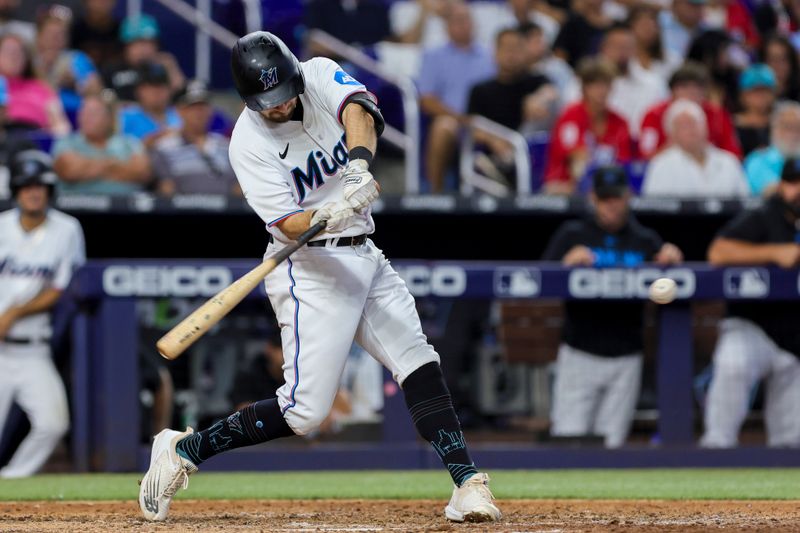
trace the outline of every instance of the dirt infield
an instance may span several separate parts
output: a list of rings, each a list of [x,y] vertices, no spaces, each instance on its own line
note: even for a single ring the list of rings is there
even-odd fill
[[[78,531],[82,533],[128,531],[255,531],[259,532],[334,531],[342,532],[401,531],[475,531],[530,532],[659,531],[682,532],[715,530],[734,531],[800,531],[800,507],[796,501],[608,501],[566,500],[519,500],[499,502],[505,516],[500,524],[447,524],[442,515],[443,501],[358,500],[280,501],[214,501],[180,500],[174,503],[170,518],[166,523],[155,525],[142,520],[136,502],[0,502],[0,532],[59,532]]]

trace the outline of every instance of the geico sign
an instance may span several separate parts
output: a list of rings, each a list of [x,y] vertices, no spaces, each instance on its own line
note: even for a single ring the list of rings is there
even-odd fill
[[[176,267],[146,266],[120,266],[107,267],[103,273],[103,291],[110,296],[177,296],[181,297],[212,296],[232,282],[232,274],[228,268],[211,266],[205,267],[180,266]]]
[[[462,295],[466,291],[467,277],[463,268],[455,266],[439,266],[431,267],[420,265],[416,266],[398,267],[397,272],[405,282],[412,295],[421,297],[428,296],[454,297]]]
[[[666,277],[673,279],[677,285],[677,298],[688,298],[694,294],[696,286],[695,274],[692,270],[684,268],[661,269],[655,268],[643,268],[641,269],[576,269],[571,272],[569,278],[569,294],[576,298],[648,298],[649,285],[658,278]]]

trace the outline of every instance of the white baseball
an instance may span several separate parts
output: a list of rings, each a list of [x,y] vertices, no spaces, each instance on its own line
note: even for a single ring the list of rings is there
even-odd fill
[[[671,302],[675,299],[677,288],[676,282],[672,279],[668,278],[659,278],[652,283],[649,288],[649,296],[652,301],[659,304],[667,304]]]

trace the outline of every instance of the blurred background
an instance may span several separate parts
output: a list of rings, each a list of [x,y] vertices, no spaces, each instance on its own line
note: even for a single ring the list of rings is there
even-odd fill
[[[267,245],[268,232],[247,205],[227,160],[227,141],[242,106],[229,75],[230,47],[240,35],[263,28],[281,37],[301,60],[320,55],[331,57],[377,96],[387,124],[373,168],[384,192],[375,207],[376,242],[396,266],[416,298],[425,333],[438,352],[465,432],[485,464],[512,467],[796,464],[788,449],[800,445],[793,425],[800,399],[775,400],[770,426],[788,437],[771,439],[764,425],[775,372],[793,376],[779,391],[800,391],[795,332],[767,333],[769,350],[792,357],[785,367],[761,361],[763,349],[741,348],[753,370],[744,384],[724,388],[718,408],[735,437],[714,441],[705,419],[721,319],[754,315],[725,309],[730,299],[791,318],[798,302],[798,240],[792,233],[781,250],[795,258],[766,258],[757,265],[715,269],[705,261],[717,233],[747,209],[763,209],[776,193],[791,205],[795,176],[782,177],[785,159],[800,156],[800,2],[791,0],[67,0],[60,2],[0,0],[0,210],[13,209],[9,165],[16,152],[33,147],[51,153],[58,180],[53,206],[78,218],[85,234],[87,260],[55,309],[51,347],[70,400],[71,428],[45,467],[49,470],[134,470],[146,463],[149,437],[164,427],[206,427],[244,403],[267,398],[283,383],[277,325],[263,293],[253,295],[177,362],[163,361],[154,350],[155,341],[195,307],[255,264]],[[424,467],[435,464],[414,433],[396,386],[361,348],[354,344],[332,415],[317,434],[219,457],[217,468],[305,468]],[[14,405],[4,419],[0,466],[31,429],[23,410]],[[678,281],[678,302],[660,307],[647,301],[649,283],[662,276]],[[572,235],[592,226],[606,236],[593,243]],[[785,242],[755,235],[753,242]]]

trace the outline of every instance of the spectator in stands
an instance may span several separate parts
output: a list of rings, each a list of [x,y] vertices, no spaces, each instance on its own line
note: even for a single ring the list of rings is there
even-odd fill
[[[788,101],[777,104],[770,121],[771,131],[770,135],[771,145],[767,148],[755,151],[746,158],[744,164],[746,175],[751,191],[755,195],[768,195],[773,193],[779,181],[784,164],[786,158],[793,158],[800,157],[800,105],[796,102]]]
[[[277,389],[285,383],[282,367],[284,361],[280,334],[280,330],[276,327],[270,330],[263,347],[263,351],[251,360],[249,365],[239,369],[235,376],[230,399],[237,410],[259,399],[275,398]]]
[[[348,44],[358,47],[370,46],[382,41],[389,41],[403,43],[419,43],[427,21],[435,14],[442,13],[441,2],[437,0],[416,0],[419,7],[417,16],[413,24],[400,33],[394,34],[391,28],[389,16],[389,5],[379,0],[311,0],[305,7],[305,26],[309,29],[319,29]],[[310,55],[336,56],[333,51],[312,44],[309,48]]]
[[[645,159],[651,159],[665,146],[667,141],[663,126],[665,112],[674,100],[681,99],[687,99],[693,101],[702,107],[707,119],[707,129],[710,142],[719,148],[732,153],[738,157],[742,155],[735,129],[730,114],[720,106],[710,103],[707,97],[710,80],[707,70],[702,65],[691,62],[687,62],[673,73],[669,82],[671,93],[671,99],[662,102],[653,107],[645,114],[640,131],[640,136],[638,146],[640,156]]]
[[[147,148],[151,148],[160,138],[178,129],[181,125],[180,117],[174,107],[170,105],[172,99],[168,71],[159,63],[145,63],[136,72],[137,83],[135,92],[137,104],[124,107],[121,111],[119,117],[121,133],[141,139]]]
[[[149,63],[153,63],[161,65],[167,73],[169,87],[172,92],[177,91],[185,85],[185,77],[174,56],[168,52],[160,51],[158,42],[159,32],[158,22],[152,17],[144,14],[138,17],[124,19],[120,28],[120,38],[124,45],[122,62],[108,66],[104,69],[103,74],[105,85],[114,89],[119,99],[128,102],[136,100],[137,75],[142,66]]]
[[[780,447],[800,447],[800,368],[800,337],[797,330],[800,319],[800,308],[795,301],[729,301],[726,318],[720,322],[720,333],[713,359],[713,375],[705,404],[705,431],[701,441],[702,446],[712,448],[729,448],[737,444],[739,430],[748,412],[753,389],[762,379],[766,380],[765,413],[768,446]],[[800,265],[800,244],[797,239],[800,222],[800,159],[786,159],[777,192],[756,209],[742,213],[722,229],[708,248],[708,261],[715,266],[762,265],[794,269]],[[740,296],[745,297],[756,288],[759,296],[765,281],[758,274],[757,269],[743,269],[738,287]]]
[[[573,300],[565,303],[565,318],[556,367],[551,426],[551,435],[565,437],[603,435],[606,447],[615,448],[623,445],[629,432],[640,390],[642,363],[644,301],[583,301]],[[663,265],[680,263],[683,258],[681,251],[674,245],[665,242],[653,231],[640,225],[628,209],[631,194],[625,170],[617,165],[597,168],[593,173],[590,200],[593,207],[592,215],[584,219],[565,222],[553,236],[542,257],[545,261],[560,261],[565,267],[633,267],[652,260]]]
[[[757,149],[763,148],[769,145],[769,125],[771,112],[776,99],[776,82],[772,70],[764,64],[754,64],[742,73],[740,79],[739,92],[740,112],[735,115],[735,123],[738,137],[745,156]]]
[[[428,132],[426,151],[426,175],[432,193],[443,192],[447,171],[451,164],[458,140],[460,126],[466,123],[467,101],[471,87],[477,83],[491,77],[495,71],[494,63],[488,52],[473,42],[473,20],[468,6],[462,2],[456,2],[449,9],[446,17],[447,31],[450,42],[444,46],[426,51],[422,58],[422,66],[418,84],[419,88],[421,110],[432,119]]]
[[[800,62],[792,44],[784,35],[772,35],[764,38],[759,54],[759,60],[769,66],[775,75],[778,99],[787,99],[796,100],[800,99]]]
[[[574,69],[584,57],[594,55],[598,50],[605,31],[611,26],[611,20],[604,15],[603,8],[604,0],[581,0],[574,3],[565,22],[562,26],[553,46],[556,55],[568,62]]]
[[[204,82],[192,79],[176,98],[176,108],[182,123],[182,128],[160,138],[151,154],[154,173],[157,180],[159,193],[166,196],[177,194],[242,194],[228,158],[228,139],[220,134],[210,132],[209,127],[213,112],[210,100],[211,96]]]
[[[642,69],[633,67],[636,50],[635,36],[628,26],[618,23],[613,26],[606,32],[601,47],[599,57],[614,66],[617,74],[613,82],[608,102],[610,107],[627,121],[629,131],[634,139],[638,138],[640,124],[647,110],[656,103],[667,97],[668,93],[666,83],[659,77]]]
[[[60,190],[67,193],[94,194],[125,195],[141,190],[150,179],[150,164],[141,142],[131,136],[115,134],[116,105],[113,93],[108,90],[96,95],[87,95],[84,99],[78,115],[79,131],[57,142],[53,150],[55,158],[54,168],[61,179]]]
[[[740,162],[735,156],[712,145],[708,140],[706,117],[701,107],[696,102],[680,99],[673,102],[667,110],[664,120],[664,126],[670,142],[670,147],[654,157],[648,166],[641,193],[646,196],[663,196],[677,198],[726,198],[745,197],[749,195],[749,189]]]
[[[59,91],[63,108],[69,116],[74,116],[80,105],[81,95],[99,92],[102,88],[102,82],[90,58],[83,52],[68,49],[68,33],[72,18],[71,10],[63,6],[57,5],[39,13],[37,18],[36,61],[38,70],[43,73],[50,85]]]
[[[572,194],[578,189],[587,172],[596,167],[617,163],[627,163],[631,158],[631,139],[625,119],[609,108],[608,99],[616,73],[613,66],[601,60],[587,59],[580,64],[578,75],[582,84],[582,99],[566,107],[555,124],[548,151],[547,166],[545,172],[545,192],[552,194]]]
[[[496,41],[495,58],[497,70],[496,77],[475,85],[470,92],[467,109],[469,113],[483,116],[508,128],[528,134],[549,129],[557,111],[558,93],[548,79],[540,75],[530,73],[527,67],[523,35],[516,29],[507,29],[498,33]],[[509,172],[509,164],[513,157],[513,149],[507,141],[476,129],[474,133],[476,139],[487,146],[493,154],[499,170],[504,173]]]
[[[708,30],[698,35],[692,42],[686,56],[687,60],[694,61],[704,65],[710,74],[711,80],[708,97],[711,102],[722,106],[731,111],[736,108],[738,99],[738,84],[740,72],[748,66],[749,60],[747,53],[732,37],[722,30]]]
[[[114,16],[114,10],[117,0],[83,0],[83,13],[74,20],[71,31],[71,47],[84,52],[93,60],[94,64],[100,66],[119,61],[122,55],[123,44],[120,38],[120,21]]]
[[[21,0],[0,0],[0,35],[10,34],[14,34],[22,38],[26,44],[31,44],[35,37],[35,28],[33,24],[16,18],[17,12]]]
[[[658,11],[653,5],[636,5],[630,10],[627,20],[627,24],[633,33],[636,45],[636,51],[630,67],[634,72],[643,71],[656,76],[665,86],[674,70],[680,65],[682,58],[671,51],[665,49],[662,42],[661,30],[658,23]]]
[[[42,129],[56,136],[68,134],[71,128],[58,96],[49,85],[37,77],[30,49],[20,37],[14,34],[0,35],[0,76],[6,77],[9,97],[6,113],[8,126],[26,129]]]
[[[663,43],[666,52],[680,58],[685,57],[689,48],[690,42],[703,30],[703,17],[706,0],[672,0],[671,10],[665,10],[660,13],[659,21]]]
[[[572,69],[564,60],[553,54],[540,27],[534,23],[527,23],[519,26],[519,30],[525,38],[528,68],[531,72],[545,76],[555,85],[561,95],[565,94],[569,88],[577,86],[578,82]],[[564,97],[561,102],[565,102]]]

